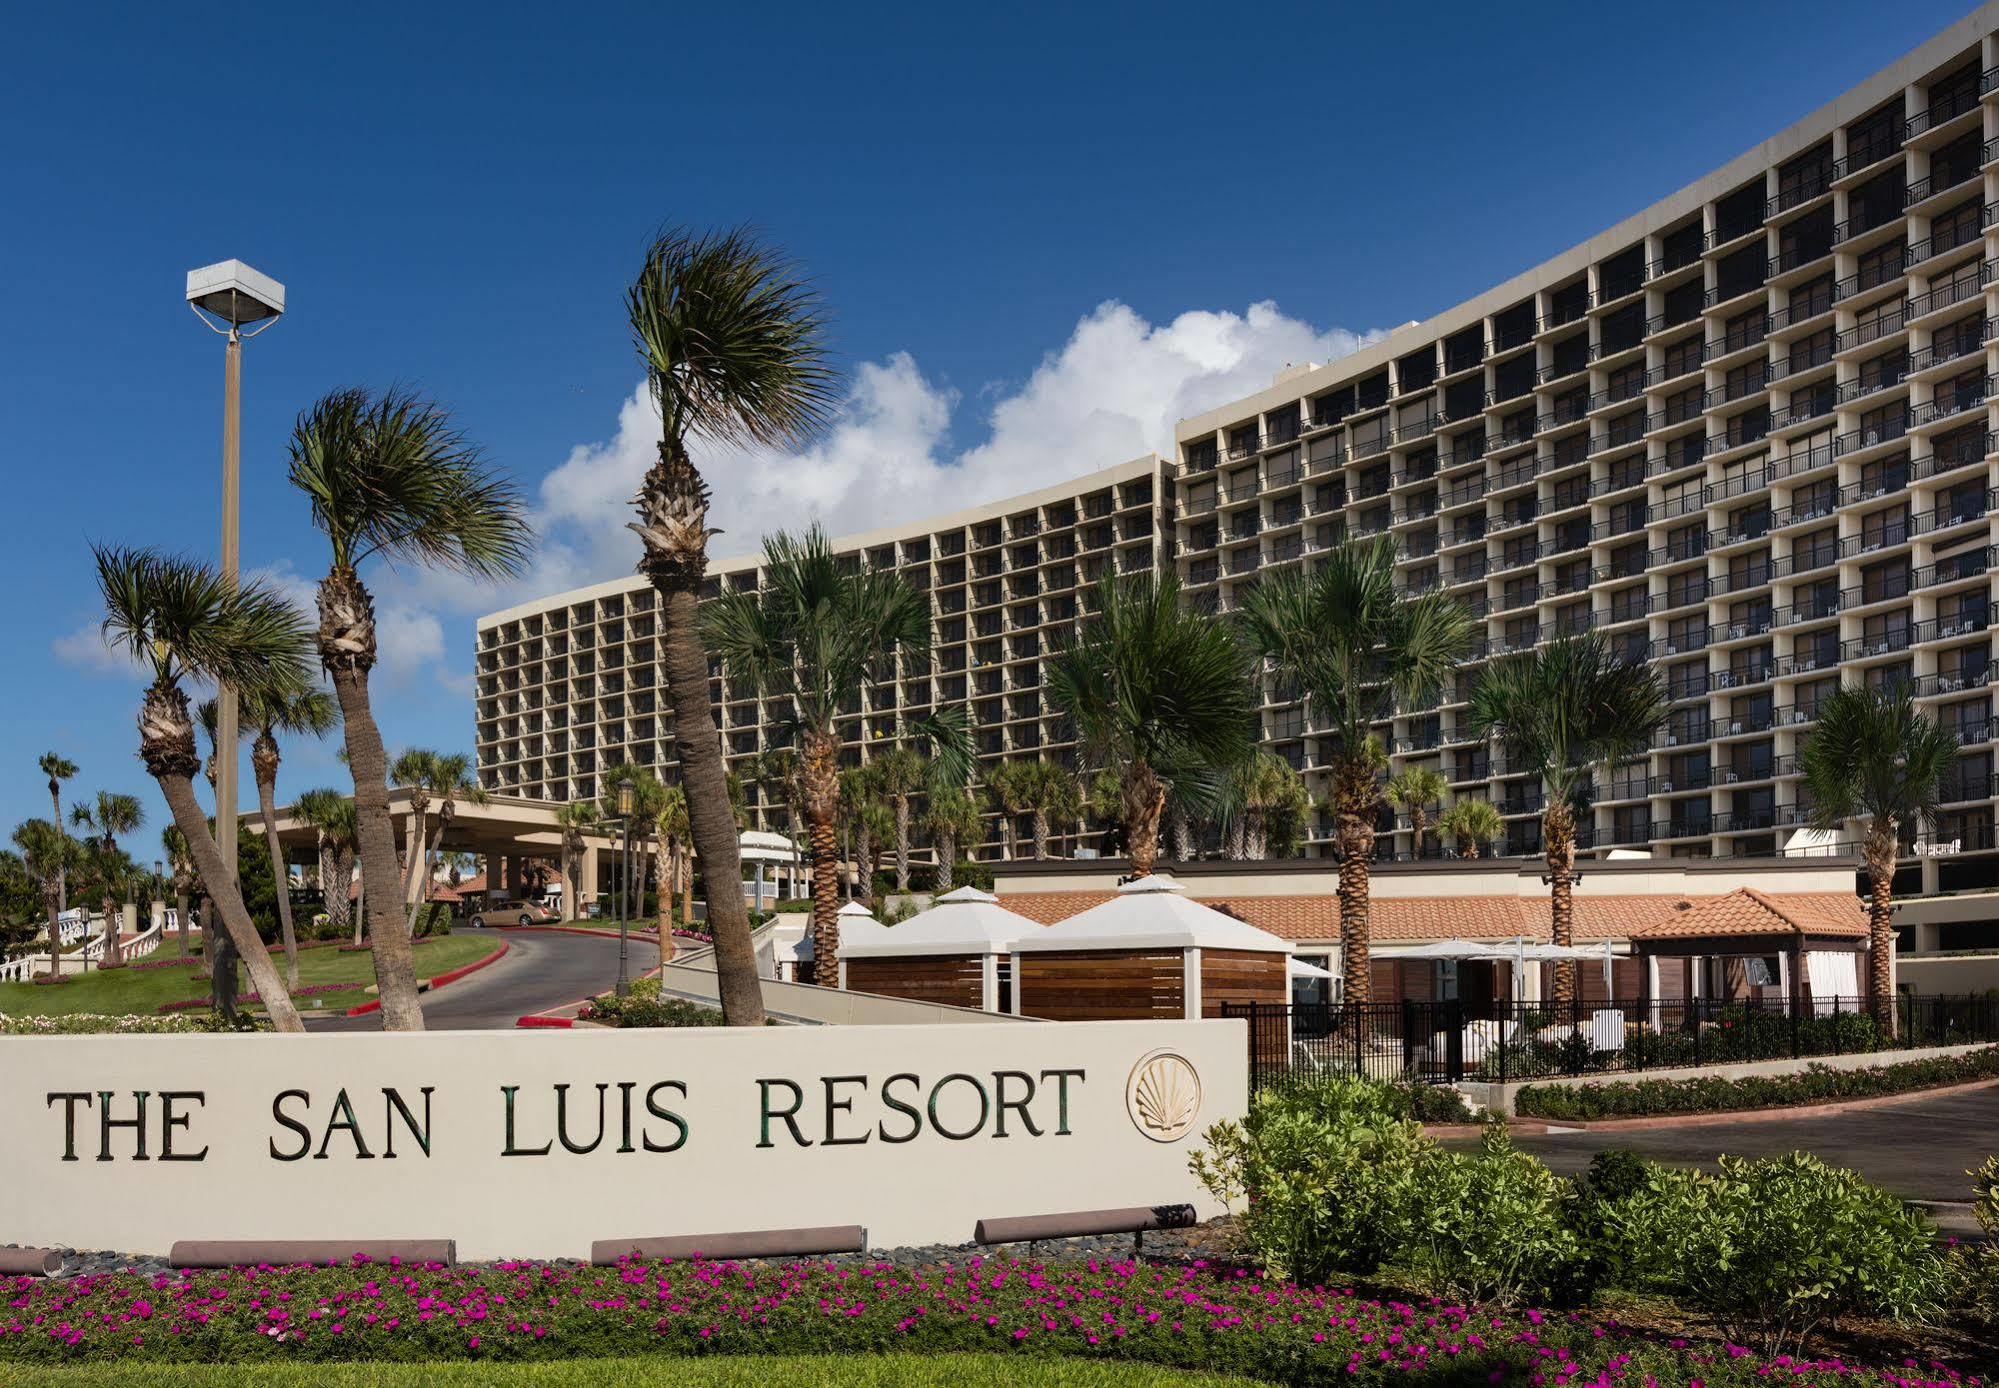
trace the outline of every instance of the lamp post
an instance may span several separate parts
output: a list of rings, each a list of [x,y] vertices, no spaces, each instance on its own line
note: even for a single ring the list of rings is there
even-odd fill
[[[226,336],[222,447],[220,568],[224,582],[233,588],[239,569],[240,386],[242,341],[266,329],[285,311],[285,293],[283,285],[235,259],[188,271],[185,297],[198,318],[214,332]],[[230,686],[223,684],[217,690],[215,814],[217,846],[228,877],[235,879],[237,862],[237,779],[238,703]],[[250,323],[259,325],[246,334],[242,329]]]
[[[615,789],[616,808],[623,825],[619,893],[619,940],[618,973],[615,992],[621,999],[629,992],[628,972],[628,897],[631,887],[632,818],[635,805],[635,787],[627,780]]]

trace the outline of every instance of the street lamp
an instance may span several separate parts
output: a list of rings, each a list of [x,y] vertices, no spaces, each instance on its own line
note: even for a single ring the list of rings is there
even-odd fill
[[[241,342],[268,328],[285,310],[285,292],[282,284],[234,259],[188,271],[185,297],[198,318],[213,331],[226,337],[223,425],[220,566],[224,582],[233,587],[238,573]],[[217,845],[228,878],[236,878],[238,836],[236,831],[238,704],[232,688],[225,684],[218,687],[218,723],[215,740]],[[242,329],[251,324],[259,325],[246,334]]]
[[[623,829],[619,892],[619,941],[618,974],[615,991],[620,999],[628,994],[628,897],[631,887],[632,820],[635,803],[635,787],[627,780],[616,787],[615,802]]]

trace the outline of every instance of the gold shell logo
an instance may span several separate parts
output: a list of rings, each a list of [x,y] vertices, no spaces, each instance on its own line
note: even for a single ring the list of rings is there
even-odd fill
[[[1191,1063],[1177,1053],[1161,1051],[1144,1056],[1132,1070],[1127,1087],[1127,1108],[1135,1126],[1148,1138],[1163,1143],[1175,1142],[1191,1132],[1200,1113],[1202,1092],[1199,1077]]]

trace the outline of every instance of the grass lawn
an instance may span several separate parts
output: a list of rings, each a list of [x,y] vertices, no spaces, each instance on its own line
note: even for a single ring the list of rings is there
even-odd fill
[[[0,1013],[19,1015],[52,1015],[72,1013],[153,1014],[163,1003],[208,995],[208,983],[196,979],[197,967],[183,968],[125,968],[106,973],[95,969],[65,985],[0,984]],[[500,941],[479,931],[420,940],[414,945],[417,977],[424,978],[460,967],[492,952]],[[301,988],[317,984],[349,982],[370,986],[375,982],[372,954],[325,947],[300,951]],[[367,1000],[372,995],[356,990],[297,999],[301,1009],[347,1007]],[[150,959],[173,957],[178,944],[170,937]],[[240,975],[242,992],[251,991],[246,975]]]
[[[840,1388],[942,1388],[1151,1388],[1155,1385],[1201,1385],[1205,1388],[1237,1388],[1255,1381],[1150,1366],[1023,1355],[893,1355],[813,1356],[590,1358],[536,1364],[414,1363],[176,1365],[0,1366],[0,1387],[105,1388],[140,1381],[163,1388],[408,1388],[534,1385],[538,1388],[616,1388],[670,1385],[674,1388],[768,1388],[771,1384],[804,1383]]]

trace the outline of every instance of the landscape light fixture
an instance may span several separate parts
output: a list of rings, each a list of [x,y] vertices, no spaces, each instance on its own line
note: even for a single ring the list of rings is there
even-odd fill
[[[285,289],[280,283],[234,258],[187,272],[185,298],[198,318],[213,331],[226,337],[223,423],[220,569],[225,583],[233,587],[239,570],[240,414],[241,342],[267,329],[285,310]],[[230,880],[237,876],[237,755],[239,708],[232,687],[218,686],[218,723],[215,740],[215,814],[217,847]],[[246,334],[242,329],[252,323],[258,325]]]

